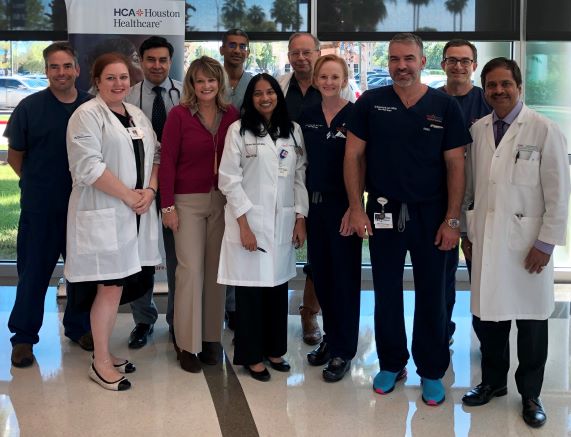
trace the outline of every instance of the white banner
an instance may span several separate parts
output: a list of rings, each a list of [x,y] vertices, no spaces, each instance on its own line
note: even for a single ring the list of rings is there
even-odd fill
[[[68,34],[93,34],[162,35],[181,35],[184,39],[185,27],[185,0],[99,0],[95,1],[77,0],[66,0],[66,4],[68,16]]]

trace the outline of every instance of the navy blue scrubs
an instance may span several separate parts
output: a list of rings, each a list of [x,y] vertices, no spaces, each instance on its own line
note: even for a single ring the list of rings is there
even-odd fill
[[[80,91],[75,102],[68,104],[61,103],[48,88],[23,99],[11,116],[4,134],[8,138],[10,147],[16,151],[25,152],[19,185],[21,190],[21,210],[17,240],[17,259],[18,281],[16,299],[7,325],[13,334],[11,341],[13,345],[21,343],[36,344],[39,340],[38,334],[43,321],[45,295],[52,273],[61,254],[65,259],[67,208],[72,183],[69,168],[66,145],[66,131],[69,118],[78,106],[91,98],[89,94]],[[66,336],[76,341],[90,330],[89,312],[79,312],[67,305],[63,321]]]
[[[485,100],[483,89],[478,87],[473,87],[466,95],[460,96],[453,96],[460,105],[464,118],[467,130],[479,119],[489,114],[492,110]],[[459,246],[447,252],[445,288],[446,292],[447,322],[449,340],[451,339],[455,331],[457,325],[451,320],[456,298],[456,274],[459,261]],[[469,275],[471,275],[471,262],[466,260]],[[443,87],[438,90],[445,92]]]
[[[381,196],[389,200],[384,212],[393,214],[393,229],[374,229],[369,242],[375,292],[375,330],[377,351],[381,370],[397,372],[406,366],[409,357],[404,320],[403,295],[403,271],[407,249],[411,255],[415,287],[415,309],[412,346],[412,353],[419,376],[431,379],[439,379],[444,375],[449,363],[444,286],[445,253],[434,246],[434,239],[447,211],[447,188],[444,152],[468,144],[471,140],[457,102],[442,92],[429,88],[415,105],[407,109],[392,87],[388,86],[365,92],[355,105],[349,126],[352,133],[366,142],[366,189],[368,193],[367,213],[372,224],[374,214],[382,211],[377,199]],[[408,210],[408,219],[400,214],[405,205]]]
[[[329,345],[332,357],[340,357],[349,361],[354,357],[357,349],[359,325],[360,299],[361,250],[362,240],[356,235],[345,237],[340,235],[339,231],[342,219],[349,206],[343,178],[343,163],[348,121],[354,105],[349,102],[333,119],[330,126],[327,125],[320,103],[314,104],[303,111],[299,120],[303,132],[308,160],[306,184],[308,189],[310,202],[307,220],[308,241],[308,250],[311,254],[311,264],[315,289],[322,311],[325,335],[323,339]]]

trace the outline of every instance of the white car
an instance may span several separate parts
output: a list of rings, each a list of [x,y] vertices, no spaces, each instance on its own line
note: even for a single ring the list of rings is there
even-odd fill
[[[0,76],[0,108],[15,108],[21,100],[29,95],[46,88],[47,84],[44,80],[12,76]]]

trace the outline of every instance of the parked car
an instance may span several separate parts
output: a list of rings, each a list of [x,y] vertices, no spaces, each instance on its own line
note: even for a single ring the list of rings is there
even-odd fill
[[[357,83],[354,79],[349,79],[348,82],[348,86],[351,91],[354,95],[356,100],[360,97],[362,93]]]
[[[11,76],[7,76],[5,77],[0,77],[0,107],[5,108],[14,108],[24,98],[29,95],[46,88],[48,83],[41,79],[34,79]]]

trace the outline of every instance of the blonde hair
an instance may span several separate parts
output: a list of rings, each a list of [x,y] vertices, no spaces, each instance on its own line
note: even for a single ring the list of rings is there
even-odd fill
[[[343,72],[344,77],[344,81],[348,81],[349,72],[348,67],[345,61],[340,57],[334,54],[328,54],[319,57],[316,61],[314,65],[313,72],[313,82],[315,85],[320,70],[324,63],[329,62],[329,61],[338,63],[341,67]]]
[[[220,110],[226,110],[229,104],[226,100],[226,82],[224,69],[220,63],[214,59],[207,56],[203,56],[194,60],[190,65],[185,75],[182,95],[180,101],[181,105],[194,110],[198,109],[198,101],[194,87],[194,82],[199,71],[209,78],[215,78],[218,82],[218,91],[216,97],[216,104]]]

